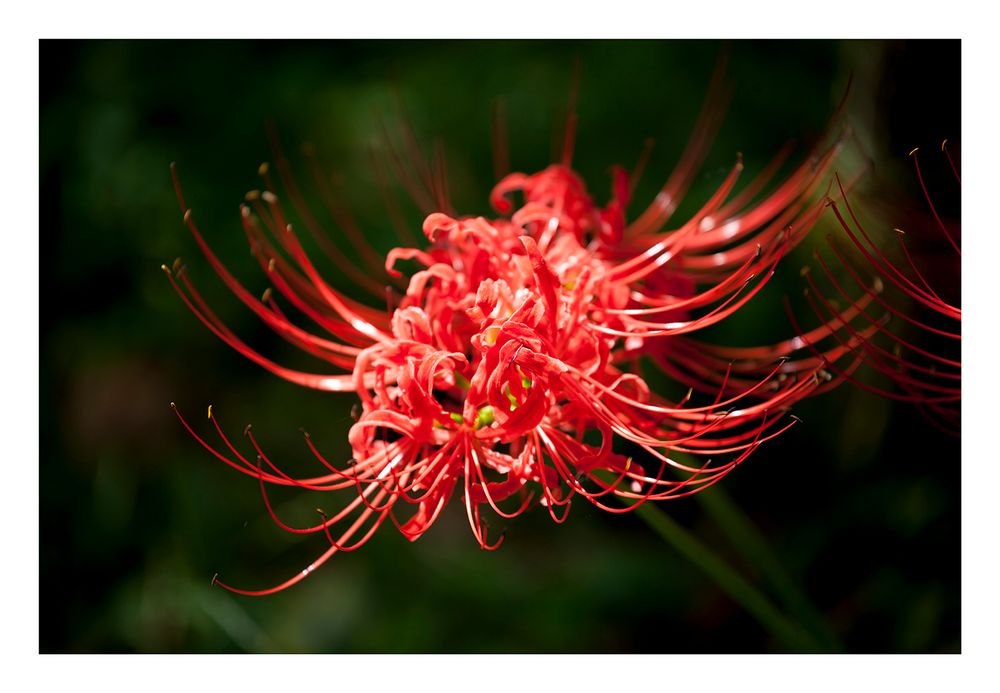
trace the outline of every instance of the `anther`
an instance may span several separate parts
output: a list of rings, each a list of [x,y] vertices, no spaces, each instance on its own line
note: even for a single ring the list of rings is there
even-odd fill
[[[884,291],[884,283],[880,277],[875,277],[873,281],[873,289],[875,293],[880,294]]]
[[[183,217],[183,221],[184,223],[188,223],[191,217],[192,211],[189,207],[184,213]]]
[[[254,189],[249,191],[245,195],[245,200],[249,202],[258,200],[262,196],[259,190]]]
[[[273,288],[269,287],[263,292],[261,301],[266,304],[271,298],[272,296],[272,289]]]
[[[252,424],[247,424],[244,430],[243,435],[248,437],[250,433],[252,428]]]
[[[208,405],[207,415],[210,420],[212,417],[212,404]]]
[[[212,578],[210,585],[210,586],[214,587],[216,584],[218,580],[218,573],[215,573]]]
[[[803,266],[800,270],[800,276],[804,277],[810,273],[811,271],[811,267],[809,266]]]
[[[275,268],[276,262],[274,258],[271,258],[268,263],[267,270],[269,272],[273,272]]]
[[[258,168],[258,175],[263,176],[267,174],[269,167],[268,162],[262,162]]]
[[[161,269],[166,273],[169,275],[171,272],[170,268],[165,264],[161,264]]]
[[[948,140],[945,138],[942,142],[941,147],[941,151],[944,152],[945,150],[946,144]]]
[[[905,231],[899,228],[895,228],[894,226],[894,231],[898,233],[897,234],[901,235],[905,235]]]
[[[918,151],[919,147],[915,147],[909,152],[908,156],[910,156],[914,155],[914,153]]]
[[[276,204],[278,199],[276,195],[269,191],[263,191],[261,194],[262,199],[270,204]]]
[[[170,409],[176,410],[177,408],[175,402],[171,401],[168,405],[172,408]]]

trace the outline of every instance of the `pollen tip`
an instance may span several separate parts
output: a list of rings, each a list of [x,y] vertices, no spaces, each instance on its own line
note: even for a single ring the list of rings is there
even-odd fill
[[[253,425],[248,423],[245,427],[243,432],[244,436],[248,436],[249,435]]]
[[[163,271],[169,275],[171,272],[170,268],[165,264],[161,264],[160,266]]]
[[[315,509],[318,514],[325,519],[327,515],[323,509],[317,507]]]
[[[184,224],[189,222],[191,217],[192,211],[189,207],[188,209],[186,209],[183,215],[183,220]]]
[[[177,408],[176,403],[172,401],[168,405],[172,408],[170,409],[176,410]]]
[[[915,147],[909,152],[908,156],[912,156],[913,155],[918,151],[919,147]]]
[[[262,176],[266,175],[269,169],[269,165],[268,162],[262,162],[258,168],[258,175]]]

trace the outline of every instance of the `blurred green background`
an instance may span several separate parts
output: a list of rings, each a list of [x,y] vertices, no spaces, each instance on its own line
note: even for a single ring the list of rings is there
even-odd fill
[[[181,224],[167,165],[177,161],[186,195],[203,232],[234,272],[255,292],[268,285],[247,251],[237,212],[245,191],[260,186],[256,166],[272,157],[265,132],[272,122],[293,163],[305,142],[313,147],[374,244],[388,250],[393,238],[369,152],[404,116],[424,143],[443,142],[456,209],[485,214],[492,178],[489,119],[498,98],[505,105],[513,169],[531,172],[548,164],[565,112],[574,61],[582,68],[575,164],[599,200],[607,199],[610,164],[634,165],[647,137],[657,142],[632,212],[664,181],[694,126],[716,59],[726,51],[733,95],[724,124],[683,212],[697,207],[742,151],[751,173],[791,138],[801,158],[825,126],[852,75],[851,116],[857,143],[843,165],[852,171],[870,158],[865,195],[914,193],[906,151],[959,137],[959,42],[485,42],[42,41],[41,46],[41,559],[40,649],[44,652],[782,652],[783,644],[636,517],[608,516],[579,501],[565,524],[555,526],[542,508],[509,522],[505,545],[493,554],[479,550],[456,503],[420,541],[410,544],[388,525],[358,553],[340,555],[297,587],[264,599],[239,597],[209,586],[215,572],[234,585],[263,588],[287,578],[323,550],[324,538],[287,535],[269,521],[255,481],[219,464],[184,431],[167,405],[172,401],[205,433],[209,402],[235,438],[251,422],[266,449],[293,471],[313,469],[298,430],[303,426],[332,460],[349,458],[346,436],[354,396],[309,392],[267,374],[217,340],[189,314],[159,267],[181,255],[198,287],[235,332],[280,362],[316,367],[263,328],[219,283]],[[796,410],[805,422],[763,449],[716,488],[751,519],[844,650],[854,652],[957,652],[960,648],[959,442],[929,429],[914,410],[846,387]],[[774,301],[801,293],[802,254],[789,262],[763,297],[714,334],[732,344],[788,335],[791,327]],[[748,561],[697,496],[661,507],[755,584],[761,568]],[[304,520],[318,501],[277,493],[282,512]],[[401,201],[405,221],[417,231],[422,215]],[[324,272],[349,292],[354,289],[328,264]]]

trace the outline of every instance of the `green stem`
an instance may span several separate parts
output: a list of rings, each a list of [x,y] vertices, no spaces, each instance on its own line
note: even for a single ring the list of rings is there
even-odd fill
[[[706,546],[657,507],[654,503],[648,502],[638,506],[635,511],[658,535],[694,564],[701,569],[728,595],[747,610],[770,633],[792,650],[800,652],[820,652],[824,649],[810,633],[785,617],[769,599]],[[620,499],[623,505],[629,505],[628,500]]]
[[[790,578],[777,556],[749,517],[745,515],[722,488],[717,486],[695,495],[706,512],[727,535],[733,547],[743,556],[746,561],[755,567],[769,584],[784,606],[802,626],[807,628],[826,650],[842,652],[844,647],[826,622],[823,616],[799,587],[798,583]]]

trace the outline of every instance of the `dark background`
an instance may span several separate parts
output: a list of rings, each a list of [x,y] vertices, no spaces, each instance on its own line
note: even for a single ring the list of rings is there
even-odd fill
[[[531,172],[551,161],[553,133],[561,130],[575,59],[582,69],[575,164],[599,200],[606,199],[611,164],[633,165],[647,136],[657,141],[633,211],[653,196],[688,140],[717,57],[726,51],[733,96],[721,131],[682,212],[695,210],[742,151],[751,173],[791,137],[801,158],[821,133],[853,74],[849,111],[856,138],[841,164],[846,171],[871,163],[859,196],[881,202],[918,198],[907,151],[959,139],[959,42],[368,42],[41,42],[41,652],[780,652],[788,649],[636,517],[608,516],[579,501],[564,525],[554,525],[541,508],[508,523],[506,545],[494,553],[480,552],[456,503],[420,541],[410,544],[389,526],[357,553],[341,555],[291,591],[258,600],[209,587],[213,573],[250,588],[279,582],[303,567],[325,544],[285,534],[266,516],[256,482],[219,464],[184,431],[167,405],[172,400],[206,433],[205,406],[211,402],[234,437],[251,421],[265,447],[294,470],[310,469],[299,426],[336,460],[350,456],[345,439],[354,397],[306,391],[269,375],[219,342],[189,314],[158,268],[180,254],[210,303],[237,333],[279,361],[314,366],[271,335],[217,281],[180,221],[167,166],[177,160],[189,205],[217,251],[254,292],[267,286],[245,247],[237,207],[246,190],[260,186],[256,166],[271,157],[265,127],[273,123],[293,161],[301,143],[312,143],[375,245],[388,250],[394,243],[368,155],[384,120],[398,133],[399,103],[422,142],[443,142],[455,206],[464,213],[486,213],[492,177],[489,124],[494,101],[505,102],[513,168]],[[804,423],[764,448],[710,493],[725,494],[750,517],[847,652],[955,652],[959,650],[960,469],[958,440],[933,431],[913,409],[846,387],[797,409]],[[785,295],[800,296],[807,249],[791,260],[762,297],[715,332],[717,339],[744,344],[791,334],[783,312],[772,307]],[[697,496],[661,506],[756,584],[760,578]],[[958,194],[943,192],[942,212],[958,215]],[[417,230],[422,216],[403,203],[407,223]],[[291,493],[278,499],[289,512],[302,511]]]

